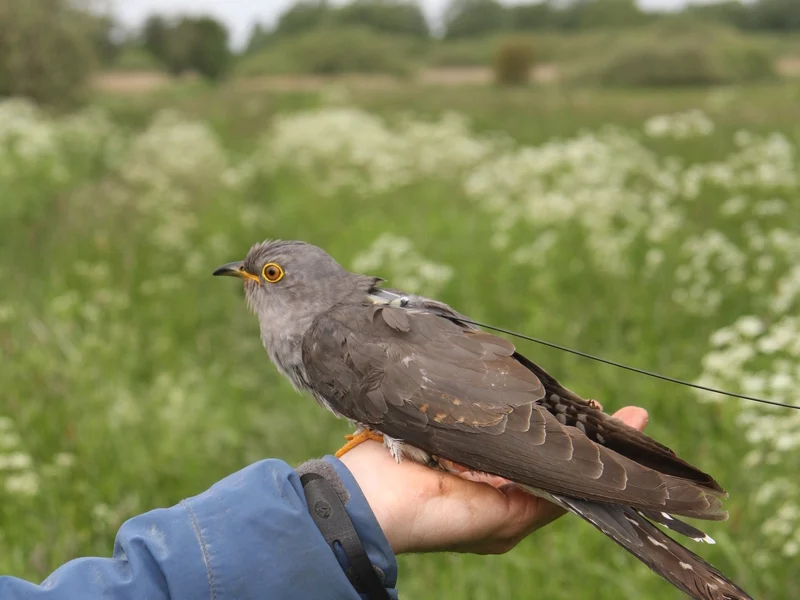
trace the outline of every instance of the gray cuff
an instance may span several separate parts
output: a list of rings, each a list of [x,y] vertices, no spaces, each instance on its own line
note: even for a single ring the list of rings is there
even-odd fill
[[[350,495],[340,477],[330,463],[322,459],[312,459],[302,464],[294,470],[301,476],[307,473],[313,472],[318,474],[325,478],[330,484],[343,504],[346,505],[350,498]]]

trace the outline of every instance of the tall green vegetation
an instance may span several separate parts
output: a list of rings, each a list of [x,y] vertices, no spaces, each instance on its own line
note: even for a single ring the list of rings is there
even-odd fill
[[[228,45],[229,34],[224,24],[209,16],[193,17],[183,17],[174,21],[169,21],[163,17],[157,15],[149,18],[143,28],[141,42],[144,48],[158,60],[172,75],[179,75],[188,71],[194,71],[211,80],[219,80],[226,75],[231,64],[232,55]]]
[[[224,25],[209,16],[193,19],[185,19],[179,24],[187,30],[186,34],[189,40],[188,65],[202,75],[212,80],[220,79],[227,73],[231,60],[231,55],[228,45],[228,32]]]
[[[170,32],[170,26],[166,19],[159,15],[152,15],[147,19],[142,30],[141,39],[143,47],[151,54],[155,57],[162,60],[166,57],[167,53],[168,40]]]
[[[25,96],[42,103],[67,104],[77,101],[82,95],[86,81],[96,63],[100,26],[100,19],[91,16],[75,3],[67,0],[0,0],[0,96]]]

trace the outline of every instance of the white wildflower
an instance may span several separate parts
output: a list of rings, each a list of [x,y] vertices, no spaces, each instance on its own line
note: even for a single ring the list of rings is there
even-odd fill
[[[476,137],[469,132],[463,117],[453,113],[431,122],[406,119],[391,127],[381,118],[355,108],[326,108],[316,111],[279,117],[263,141],[261,162],[267,171],[285,168],[307,173],[319,192],[332,195],[343,189],[362,194],[382,193],[411,183],[421,178],[455,178],[497,150],[496,141]]]
[[[410,292],[419,292],[430,295],[447,283],[453,276],[453,269],[446,265],[430,261],[417,252],[410,239],[390,234],[384,234],[374,241],[372,245],[353,260],[353,269],[361,273],[380,274],[383,269],[392,285]]]
[[[7,455],[0,454],[0,470],[27,470],[32,464],[32,458],[26,453],[17,451]]]
[[[644,126],[645,133],[651,137],[662,138],[686,139],[690,138],[707,136],[714,132],[714,124],[703,111],[695,110],[667,115],[661,115],[653,117],[646,122]]]
[[[738,195],[740,196],[733,196],[720,206],[720,213],[726,216],[731,216],[739,214],[747,207],[748,199],[744,196]]]
[[[21,442],[20,436],[15,431],[10,429],[0,430],[0,450],[6,450],[13,449],[19,446]]]
[[[750,316],[746,316],[741,318],[734,324],[734,328],[743,336],[751,338],[755,337],[761,334],[765,330],[764,323],[756,317]]]
[[[75,462],[75,457],[73,454],[66,452],[61,452],[56,454],[52,462],[58,467],[66,469],[74,466]]]
[[[39,490],[39,477],[33,471],[26,471],[21,473],[9,475],[5,478],[4,484],[6,492],[12,495],[32,496],[37,494]]]

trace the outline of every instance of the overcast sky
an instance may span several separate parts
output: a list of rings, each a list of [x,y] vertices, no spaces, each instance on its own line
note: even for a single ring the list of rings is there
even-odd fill
[[[223,20],[232,32],[234,46],[240,47],[246,40],[254,22],[272,24],[281,12],[294,3],[294,0],[112,0],[113,10],[124,24],[134,27],[139,26],[148,15],[156,12],[164,14],[185,13],[200,13],[211,14]],[[686,0],[638,0],[641,7],[648,9],[674,9],[686,4]],[[419,0],[429,18],[435,22],[448,0]],[[500,0],[506,3],[520,3],[521,0]]]

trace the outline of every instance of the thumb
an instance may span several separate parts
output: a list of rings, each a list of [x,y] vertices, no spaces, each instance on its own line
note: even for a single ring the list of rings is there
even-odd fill
[[[633,406],[627,406],[615,412],[612,416],[622,421],[627,425],[641,431],[644,429],[648,422],[649,416],[646,410],[642,408]]]

